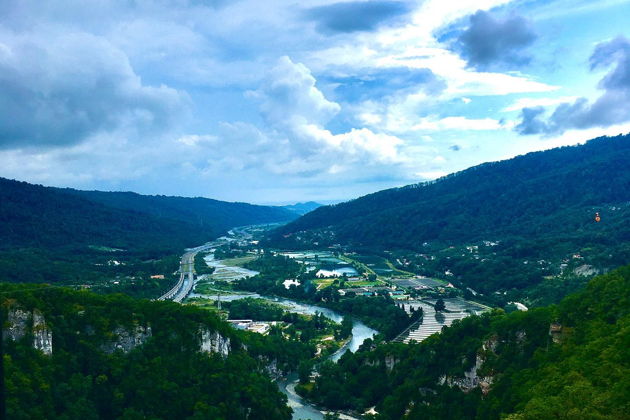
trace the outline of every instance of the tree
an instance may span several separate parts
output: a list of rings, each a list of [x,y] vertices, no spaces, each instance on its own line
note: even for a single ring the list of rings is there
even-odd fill
[[[435,311],[438,312],[444,311],[446,308],[444,301],[442,298],[438,298],[434,306]]]

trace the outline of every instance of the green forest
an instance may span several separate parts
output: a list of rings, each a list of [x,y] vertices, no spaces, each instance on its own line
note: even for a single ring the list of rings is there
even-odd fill
[[[208,199],[159,196],[147,196],[131,193],[84,191],[46,187],[0,178],[0,235],[3,239],[0,250],[20,248],[43,248],[71,252],[90,246],[120,249],[131,249],[135,252],[179,252],[185,247],[196,246],[216,237],[232,227],[251,224],[285,222],[296,217],[295,213],[281,207],[259,206],[242,203],[231,203]]]
[[[298,342],[234,330],[210,312],[169,302],[156,302],[135,299],[118,294],[102,296],[89,292],[79,292],[57,287],[2,284],[0,288],[0,299],[5,337],[10,332],[6,328],[9,314],[28,313],[22,338],[4,341],[4,360],[8,419],[95,419],[99,418],[144,419],[242,419],[249,418],[290,419],[290,410],[286,405],[286,398],[269,378],[266,368],[271,364],[280,369],[296,369],[301,360],[312,357],[313,350]],[[226,353],[201,351],[204,330],[223,339]],[[33,338],[45,329],[52,333],[52,355],[33,348]],[[44,318],[45,326],[33,323],[33,310]],[[124,338],[135,335],[136,339],[126,344]]]

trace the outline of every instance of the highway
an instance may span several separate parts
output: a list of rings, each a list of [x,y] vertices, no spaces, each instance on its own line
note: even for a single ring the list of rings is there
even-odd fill
[[[215,244],[206,244],[196,248],[188,249],[186,253],[181,257],[179,270],[180,276],[179,281],[175,284],[176,285],[156,300],[170,300],[181,303],[182,300],[187,297],[192,290],[194,285],[194,278],[195,274],[194,267],[194,260],[197,253],[212,248]]]

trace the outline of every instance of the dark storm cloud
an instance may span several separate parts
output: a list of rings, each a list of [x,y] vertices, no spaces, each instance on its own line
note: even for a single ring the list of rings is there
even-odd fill
[[[131,68],[126,55],[101,38],[83,33],[67,34],[52,34],[39,38],[27,36],[8,38],[9,43],[0,45],[0,149],[39,147],[50,147],[75,144],[94,134],[122,129],[130,126],[137,131],[165,128],[178,113],[177,109],[185,104],[185,99],[178,91],[164,86],[156,87],[145,86]]]
[[[446,88],[446,84],[444,80],[434,74],[431,70],[426,68],[416,69],[412,69],[405,67],[393,68],[376,70],[359,76],[355,76],[329,79],[330,82],[338,85],[335,90],[344,100],[351,102],[360,100],[381,98],[399,92],[405,92],[421,90],[430,95],[436,95],[442,92]]]
[[[470,16],[470,26],[460,35],[453,46],[467,61],[469,66],[481,69],[486,69],[492,67],[507,67],[525,64],[531,59],[522,51],[534,42],[537,36],[528,20],[519,16],[512,16],[502,20],[495,18],[488,12],[480,10]]]
[[[613,67],[600,81],[598,87],[605,92],[591,104],[586,98],[580,98],[572,103],[565,103],[558,106],[547,120],[544,120],[544,109],[540,107],[536,108],[526,108],[522,110],[521,121],[515,129],[521,134],[543,134],[548,135],[559,134],[569,129],[581,129],[599,126],[604,127],[630,121],[630,39],[620,36],[612,40],[598,44],[590,58],[591,70]]]
[[[358,1],[356,2],[341,2],[328,5],[311,8],[305,11],[306,18],[316,22],[318,30],[327,33],[344,33],[360,31],[370,31],[385,23],[391,22],[410,12],[410,6],[403,2],[393,1]]]

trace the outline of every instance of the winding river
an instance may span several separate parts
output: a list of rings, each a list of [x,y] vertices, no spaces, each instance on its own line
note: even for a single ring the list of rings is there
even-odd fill
[[[277,381],[279,388],[288,398],[288,404],[293,410],[293,420],[305,419],[316,420],[321,420],[325,417],[323,413],[296,394],[295,387],[299,381],[296,373]],[[221,295],[220,300],[229,301],[249,297],[256,297],[265,299],[286,306],[288,311],[302,314],[313,315],[318,312],[337,323],[342,322],[342,315],[330,309],[309,304],[294,301],[289,299],[264,296],[252,293]],[[356,351],[366,339],[373,337],[378,332],[357,320],[353,321],[352,336],[349,342],[330,356],[330,359],[336,362],[347,351]],[[222,270],[221,278],[230,278],[229,270],[234,270],[234,276],[238,278],[247,275],[258,274],[239,267],[233,267],[221,264],[221,260],[214,260],[214,255],[210,254],[205,258],[209,265]],[[207,295],[201,295],[194,293],[190,297],[198,296],[217,300],[217,296]],[[351,418],[345,416],[341,418]]]
[[[291,374],[286,378],[277,381],[278,385],[283,393],[288,396],[288,404],[293,410],[293,420],[304,419],[319,420],[324,418],[323,413],[301,398],[295,391],[295,387],[298,382],[297,374]],[[262,296],[264,298],[288,307],[289,312],[313,315],[317,312],[321,313],[326,317],[336,322],[341,322],[343,316],[338,313],[327,308],[317,306],[293,301],[288,299],[280,298],[271,298]],[[356,351],[366,339],[373,337],[378,332],[359,321],[353,321],[352,336],[350,341],[336,352],[330,356],[330,359],[336,362],[347,351]]]
[[[283,305],[290,312],[302,314],[313,315],[317,312],[338,323],[343,319],[342,315],[330,309],[309,304],[298,302],[284,298],[264,296],[254,293],[238,293],[240,294],[221,295],[220,299],[223,301],[230,301],[249,297],[265,299],[269,301]],[[288,398],[288,404],[293,410],[293,420],[305,419],[316,420],[320,420],[324,418],[323,413],[303,399],[295,392],[295,387],[298,382],[298,375],[294,373],[287,377],[278,380],[277,383],[280,389]],[[357,320],[353,321],[352,336],[349,342],[330,356],[328,357],[334,361],[338,361],[345,352],[350,351],[355,352],[365,340],[374,336],[378,332]],[[212,299],[218,299],[217,295],[202,295],[194,294],[190,296],[201,296]]]

